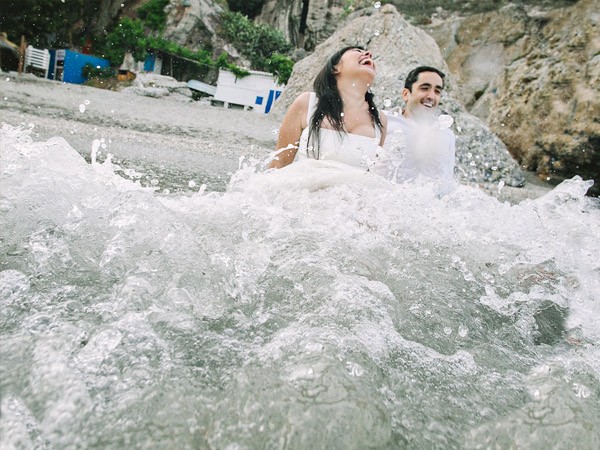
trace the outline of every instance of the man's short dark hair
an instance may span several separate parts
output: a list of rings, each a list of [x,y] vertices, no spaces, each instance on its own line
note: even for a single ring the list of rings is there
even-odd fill
[[[445,75],[443,72],[436,68],[428,66],[420,66],[410,71],[406,78],[405,82],[404,87],[405,88],[412,92],[412,86],[418,79],[420,73],[427,72],[433,72],[437,74],[441,77],[443,82],[445,83]]]

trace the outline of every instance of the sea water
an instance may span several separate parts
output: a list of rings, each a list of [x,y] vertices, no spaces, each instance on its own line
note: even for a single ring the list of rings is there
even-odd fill
[[[598,200],[584,196],[591,183],[577,178],[568,180],[543,197],[513,205],[500,202],[475,188],[462,185],[443,197],[426,181],[394,186],[374,176],[316,162],[271,172],[260,171],[257,163],[243,163],[222,193],[200,185],[193,192],[169,194],[142,186],[110,161],[87,163],[62,137],[34,143],[27,131],[4,125],[1,132],[0,353],[0,442],[2,448],[164,448],[266,449],[465,448],[600,448],[600,211]]]

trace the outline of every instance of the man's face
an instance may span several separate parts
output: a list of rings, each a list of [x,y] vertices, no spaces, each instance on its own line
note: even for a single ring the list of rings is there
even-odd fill
[[[436,72],[421,72],[418,77],[417,81],[412,86],[412,90],[404,88],[402,92],[402,97],[406,104],[405,115],[408,117],[418,116],[428,112],[433,112],[439,103],[443,88],[443,80]]]

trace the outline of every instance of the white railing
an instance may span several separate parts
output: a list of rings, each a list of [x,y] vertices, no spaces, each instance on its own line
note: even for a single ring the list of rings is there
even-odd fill
[[[37,49],[29,45],[26,50],[25,55],[25,68],[30,67],[43,70],[44,72],[44,77],[47,78],[48,74],[49,67],[50,61],[50,55],[49,51],[45,49],[43,50]]]

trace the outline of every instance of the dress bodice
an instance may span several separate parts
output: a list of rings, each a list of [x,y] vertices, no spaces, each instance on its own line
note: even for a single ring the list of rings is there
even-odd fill
[[[297,153],[297,158],[308,158],[337,161],[351,166],[368,169],[373,165],[380,148],[381,133],[378,127],[374,125],[375,133],[375,137],[371,137],[360,135],[342,132],[325,128],[320,128],[319,133],[319,145],[317,150],[312,142],[308,142],[309,127],[307,126],[302,132],[299,145],[299,149]],[[315,93],[311,93],[310,98],[307,117],[308,124],[314,113],[317,99]]]

